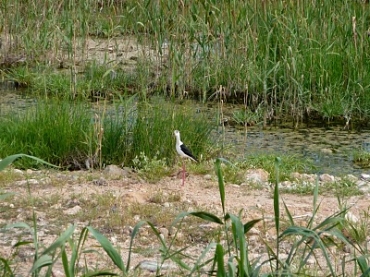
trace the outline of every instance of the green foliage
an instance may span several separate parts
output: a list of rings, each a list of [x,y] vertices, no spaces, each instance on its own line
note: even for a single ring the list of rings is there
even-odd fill
[[[84,168],[87,163],[92,168],[112,163],[116,164],[133,165],[141,169],[152,172],[150,179],[154,179],[155,174],[159,172],[158,178],[169,169],[160,167],[163,160],[168,165],[173,163],[177,155],[174,149],[175,140],[172,132],[176,129],[181,130],[183,137],[196,156],[205,153],[210,143],[209,136],[212,126],[203,114],[194,114],[192,109],[163,102],[150,104],[146,102],[138,103],[136,97],[132,96],[109,105],[104,100],[94,107],[80,102],[72,103],[65,100],[56,100],[40,101],[26,112],[12,113],[6,113],[0,119],[0,131],[2,135],[0,149],[0,156],[6,156],[18,152],[39,157],[49,162],[67,168]],[[39,166],[34,160],[20,160],[15,164],[22,167]],[[133,160],[144,156],[150,161],[145,164],[133,164]],[[151,162],[151,170],[147,167]],[[160,161],[157,165],[154,161]]]
[[[335,118],[368,118],[370,103],[370,75],[368,30],[370,10],[362,1],[321,1],[313,0],[300,3],[293,1],[280,1],[267,4],[263,1],[216,1],[206,0],[201,3],[186,1],[137,1],[133,0],[100,2],[93,0],[69,3],[44,0],[21,1],[3,0],[1,4],[3,33],[12,39],[2,41],[6,50],[3,65],[10,67],[21,64],[21,69],[13,69],[10,78],[22,86],[29,86],[39,93],[62,94],[73,98],[79,95],[85,97],[98,92],[102,95],[119,94],[122,90],[139,92],[141,98],[146,99],[150,93],[159,92],[166,95],[182,97],[189,94],[206,101],[216,95],[221,84],[224,89],[224,96],[247,102],[248,112],[235,112],[234,118],[237,122],[258,121],[263,116],[264,120],[272,115],[280,117],[290,116],[297,125],[306,117],[319,117],[329,121]],[[127,73],[119,69],[122,55],[126,50],[121,44],[133,37],[137,42],[137,54],[122,61],[124,67],[133,60],[139,61]],[[44,66],[65,69],[58,71],[41,69],[33,76],[31,68]],[[109,43],[91,47],[91,39],[101,42],[103,37]],[[102,55],[92,56],[90,51],[101,51]],[[115,71],[117,78],[108,73]],[[100,61],[90,62],[94,57]],[[259,115],[254,119],[254,111]]]
[[[175,106],[161,101],[158,103],[150,104],[146,102],[138,104],[137,119],[133,130],[132,153],[132,159],[143,153],[151,160],[156,155],[158,158],[165,157],[169,158],[167,162],[172,163],[177,155],[174,149],[175,140],[173,132],[176,129],[181,131],[181,138],[192,151],[195,156],[205,153],[210,143],[209,137],[210,133],[213,128],[204,114],[197,114],[194,109],[180,106]]]
[[[354,163],[362,168],[370,168],[370,154],[368,151],[362,150],[358,150],[353,153],[353,161]]]
[[[39,157],[51,163],[63,166],[70,164],[75,159],[87,153],[87,147],[83,144],[84,140],[84,132],[87,132],[91,126],[91,111],[88,110],[87,105],[81,104],[71,104],[67,102],[52,101],[46,102],[40,101],[35,108],[31,108],[26,112],[21,112],[17,114],[9,113],[3,116],[0,121],[0,131],[2,134],[2,144],[0,148],[0,156],[7,156],[19,152]],[[24,167],[37,166],[36,163],[30,160],[21,160],[16,164]]]
[[[166,159],[158,159],[156,155],[151,159],[150,159],[142,152],[141,151],[140,155],[135,157],[132,162],[134,167],[138,172],[140,174],[146,178],[147,180],[156,182],[158,181],[165,176],[168,176],[170,172],[170,169],[167,164]]]

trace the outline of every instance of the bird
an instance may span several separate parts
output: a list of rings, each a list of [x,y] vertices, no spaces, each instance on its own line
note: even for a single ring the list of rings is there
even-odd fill
[[[175,129],[174,134],[176,138],[176,150],[179,155],[183,158],[183,180],[182,184],[184,187],[185,179],[185,164],[184,159],[187,158],[195,162],[199,162],[198,161],[194,155],[191,152],[184,144],[181,140],[180,137],[180,133],[177,129],[176,131]]]

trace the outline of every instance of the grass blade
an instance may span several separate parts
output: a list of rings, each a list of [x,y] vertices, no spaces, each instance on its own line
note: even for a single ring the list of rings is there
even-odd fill
[[[5,193],[0,195],[0,200],[4,200],[9,197],[15,195],[15,193]]]
[[[218,158],[215,163],[216,173],[218,180],[219,189],[221,202],[223,211],[223,215],[225,215],[225,189],[223,176],[221,168],[221,160],[222,159]]]
[[[216,248],[215,257],[217,265],[217,277],[222,277],[226,276],[226,274],[224,264],[224,253],[222,245],[218,244],[217,243]]]
[[[129,248],[129,252],[127,260],[127,269],[129,269],[131,260],[131,257],[133,242],[136,235],[139,231],[140,227],[144,224],[148,222],[146,221],[139,221],[135,226],[132,232],[130,238],[131,236]],[[160,238],[159,234],[158,235]]]
[[[250,268],[248,258],[248,250],[246,246],[246,243],[244,231],[244,227],[239,218],[234,215],[230,214],[228,214],[231,220],[232,224],[232,231],[236,248],[238,251],[238,259],[237,257],[238,262],[239,276],[243,277],[244,276],[249,276],[249,270]]]
[[[90,232],[100,244],[111,259],[114,264],[123,272],[125,273],[126,269],[121,256],[120,255],[107,238],[102,234],[90,226],[86,227]]]
[[[78,258],[80,257],[79,253],[81,250],[82,246],[86,240],[88,235],[88,230],[86,227],[81,230],[80,237],[79,236],[77,247],[76,246],[73,241],[74,240],[70,240],[70,246],[72,254],[71,253],[70,268],[70,272],[71,276],[74,276],[75,269],[78,265]]]
[[[70,266],[68,261],[68,257],[66,251],[65,252],[65,247],[63,247],[62,252],[62,263],[64,271],[65,276],[68,277],[72,277],[70,271]]]
[[[57,238],[57,240],[53,243],[46,249],[41,253],[41,256],[43,256],[53,252],[58,248],[64,245],[65,243],[70,237],[73,233],[75,229],[75,225],[71,225],[61,236]]]
[[[12,155],[5,158],[0,161],[0,171],[1,171],[11,164],[16,160],[19,158],[24,158],[24,157],[32,159],[40,163],[53,167],[58,168],[58,167],[43,160],[36,157],[24,154],[14,154],[16,155]]]
[[[256,220],[252,220],[244,224],[244,234],[245,234],[256,224],[262,220],[263,219],[254,219]]]
[[[275,160],[275,161],[276,181],[274,189],[274,198],[273,202],[274,208],[275,225],[277,237],[279,237],[280,224],[280,220],[279,197],[279,168],[281,161],[281,160],[278,156]],[[279,245],[279,240],[277,240],[276,251],[277,258],[276,265],[276,271],[280,270],[279,269],[279,256],[280,248],[279,250],[280,243]]]
[[[176,217],[172,225],[174,225],[187,216],[192,215],[198,217],[207,221],[219,224],[223,224],[223,221],[218,217],[217,216],[207,212],[182,212]]]
[[[95,271],[93,272],[89,272],[83,275],[83,277],[102,276],[118,276],[119,274],[114,273],[107,271]]]
[[[38,270],[44,267],[52,264],[53,263],[52,258],[50,255],[42,255],[35,261],[31,269],[32,274],[33,273]]]
[[[18,223],[9,224],[5,226],[5,229],[16,228],[23,228],[31,230],[33,229],[27,224],[22,222],[18,222]]]

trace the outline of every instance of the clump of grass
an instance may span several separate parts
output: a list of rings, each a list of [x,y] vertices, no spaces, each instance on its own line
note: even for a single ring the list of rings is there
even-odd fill
[[[168,176],[171,170],[170,169],[167,164],[166,159],[158,159],[156,155],[151,159],[150,159],[142,152],[141,151],[140,155],[135,157],[132,162],[135,169],[138,171],[139,175],[141,175],[147,179],[147,180],[155,182],[159,181],[162,177],[167,176]]]
[[[175,141],[173,130],[180,130],[183,140],[187,142],[187,145],[192,151],[195,156],[200,156],[200,154],[206,153],[207,148],[210,144],[209,135],[214,126],[210,124],[204,114],[197,114],[194,108],[183,106],[177,106],[160,101],[152,105],[146,102],[138,105],[137,120],[133,130],[133,137],[132,146],[133,150],[132,154],[136,153],[132,158],[138,157],[140,153],[144,153],[147,158],[152,159],[155,155],[159,158],[164,157],[168,157],[168,163],[172,164],[176,156],[173,145]]]
[[[40,101],[36,107],[25,112],[21,112],[17,114],[8,114],[2,117],[0,121],[0,127],[3,142],[0,148],[0,156],[6,156],[13,153],[22,152],[31,155],[41,157],[51,163],[63,166],[71,165],[75,162],[81,162],[80,157],[87,153],[87,148],[84,144],[84,132],[88,132],[91,127],[91,112],[86,105],[81,103],[72,105],[66,102],[59,102],[55,101],[45,102]],[[17,163],[23,167],[31,167],[37,165],[31,160],[22,160]]]
[[[134,96],[126,100],[122,98],[117,104],[109,106],[103,101],[94,111],[92,106],[78,102],[73,104],[65,100],[57,101],[39,101],[36,106],[27,111],[14,114],[7,113],[0,120],[0,130],[2,134],[0,149],[0,156],[7,156],[17,151],[38,156],[52,163],[71,169],[79,169],[87,167],[101,167],[105,164],[115,163],[127,166],[134,166],[146,174],[153,180],[169,172],[167,167],[172,164],[175,158],[173,130],[180,129],[195,154],[205,153],[210,142],[209,137],[213,125],[202,115],[194,114],[192,109],[174,105],[169,103],[142,103],[138,105]],[[20,160],[17,165],[23,167],[37,166],[34,162]]]
[[[170,203],[173,202],[179,202],[181,199],[181,195],[177,193],[169,193],[161,191],[159,191],[155,193],[147,200],[150,202],[158,204],[162,204],[166,202]]]
[[[355,151],[353,155],[353,161],[354,163],[362,168],[369,168],[370,166],[370,154],[368,151],[362,150],[357,150],[359,151]]]

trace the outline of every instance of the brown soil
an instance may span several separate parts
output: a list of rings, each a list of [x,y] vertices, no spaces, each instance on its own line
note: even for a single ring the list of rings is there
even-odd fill
[[[191,175],[187,178],[185,186],[181,187],[181,180],[176,176],[164,178],[156,184],[145,182],[135,174],[131,173],[121,178],[113,180],[99,172],[74,172],[70,173],[44,172],[40,173],[30,172],[19,176],[3,171],[0,175],[0,192],[14,192],[16,196],[0,201],[0,226],[16,222],[26,222],[32,226],[32,207],[29,196],[33,196],[33,206],[36,212],[40,245],[47,248],[71,223],[78,227],[74,238],[77,242],[80,230],[89,224],[104,234],[118,248],[126,263],[131,230],[139,220],[149,220],[159,229],[167,242],[175,239],[175,247],[190,246],[186,251],[194,257],[198,257],[207,244],[216,239],[218,226],[199,220],[191,220],[179,228],[177,234],[169,227],[176,215],[183,211],[207,211],[222,217],[222,208],[220,200],[217,180],[213,177]],[[251,257],[263,257],[266,253],[262,240],[274,242],[276,238],[273,221],[274,215],[272,193],[271,188],[255,189],[248,186],[226,185],[226,211],[235,214],[241,212],[244,223],[252,219],[263,218],[249,238],[258,236],[258,240],[249,244]],[[27,276],[32,264],[33,246],[29,245],[19,247],[17,252],[11,247],[19,240],[32,239],[30,232],[21,232],[18,228],[1,233],[0,257],[10,259],[13,253],[18,276]],[[135,266],[145,260],[160,260],[159,241],[148,226],[144,226],[134,243],[135,249],[131,266]],[[313,196],[285,194],[282,197],[293,216],[299,224],[306,224],[307,220],[312,214]],[[338,200],[332,195],[319,196],[320,207],[315,222],[319,223],[325,218],[339,211]],[[369,203],[366,196],[359,196],[346,199],[347,206],[351,206],[351,214],[361,219],[364,212],[368,211]],[[89,266],[101,268],[110,267],[110,263],[107,257],[97,259],[95,254],[85,254]],[[97,247],[96,241],[90,236],[84,247],[98,249],[101,254],[103,249]],[[60,261],[53,268],[54,276],[64,276]],[[28,180],[32,179],[38,180],[28,190],[27,185],[16,180]],[[280,208],[283,230],[287,220],[282,204]],[[341,256],[352,255],[341,252]],[[149,274],[143,269],[142,274]],[[77,209],[76,215],[73,209]]]

